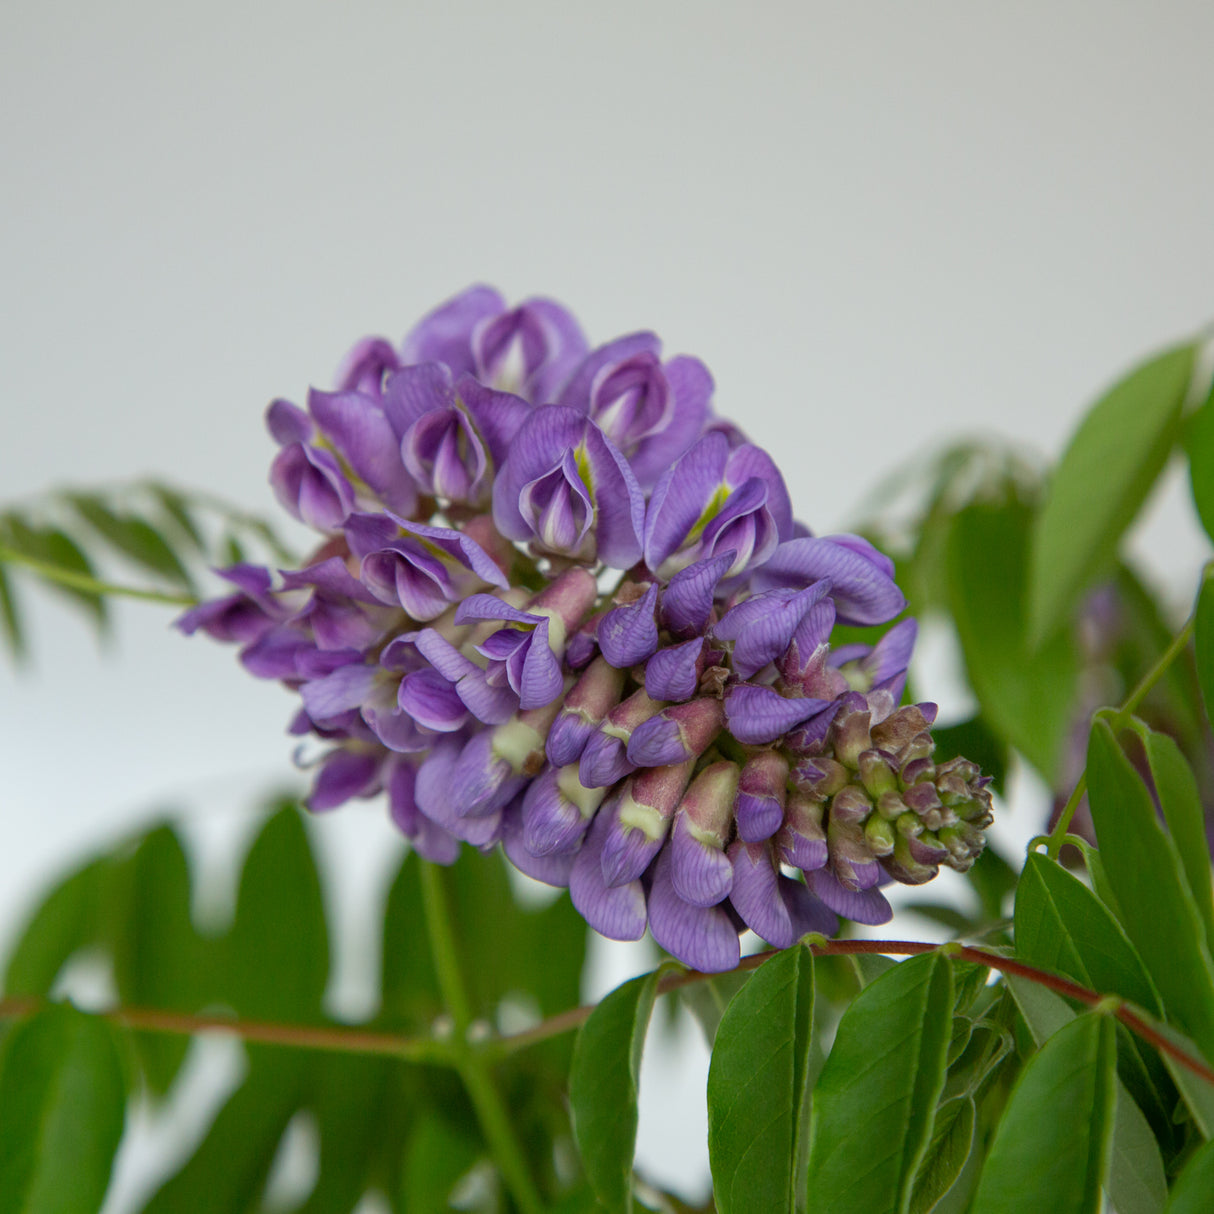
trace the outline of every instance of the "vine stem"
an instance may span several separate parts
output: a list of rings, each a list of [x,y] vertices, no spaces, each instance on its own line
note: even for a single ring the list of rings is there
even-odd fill
[[[47,580],[81,591],[102,596],[115,596],[179,606],[195,606],[199,600],[191,595],[170,593],[134,587],[103,581],[78,571],[67,569],[26,555],[4,545],[0,545],[0,561],[23,566]]]
[[[182,1035],[213,1031],[226,1032],[246,1040],[289,1047],[385,1056],[403,1060],[449,1066],[461,1070],[461,1057],[466,1055],[483,1067],[534,1044],[576,1029],[590,1017],[595,1005],[584,1005],[559,1013],[526,1030],[472,1044],[466,1037],[413,1037],[341,1026],[301,1026],[126,1007],[95,1013],[105,1020],[126,1028]],[[817,957],[862,954],[917,955],[938,950],[982,966],[1024,978],[1091,1007],[1104,1003],[1123,1024],[1174,1061],[1214,1086],[1214,1068],[1178,1047],[1117,997],[1106,995],[1014,959],[973,946],[894,940],[812,940],[806,944]],[[38,997],[0,998],[0,1019],[27,1017],[50,1005],[48,1000]],[[665,993],[719,976],[698,971],[668,971],[659,978],[658,993]],[[772,950],[743,957],[737,971],[751,971],[775,954]],[[489,1092],[508,1133],[511,1125],[490,1083]]]
[[[505,1183],[523,1214],[542,1214],[544,1207],[511,1122],[491,1075],[489,1057],[470,1043],[469,1034],[473,1019],[470,1001],[460,966],[441,867],[424,861],[421,866],[421,888],[424,915],[437,977],[444,1001],[454,1023],[454,1034],[450,1041],[452,1061],[467,1091]]]
[[[1117,709],[1113,723],[1114,729],[1121,727],[1188,644],[1194,633],[1196,624],[1195,608],[1168,647],[1127,696]],[[1054,860],[1058,858],[1070,825],[1087,788],[1085,771],[1078,779],[1049,837],[1047,855]]]

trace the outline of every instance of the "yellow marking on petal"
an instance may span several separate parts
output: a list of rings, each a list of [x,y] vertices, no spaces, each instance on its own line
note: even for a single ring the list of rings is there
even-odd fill
[[[553,609],[545,607],[530,607],[526,609],[530,614],[538,615],[546,618],[549,622],[548,639],[551,650],[559,657],[564,653],[567,631],[564,621],[558,613]],[[529,625],[530,630],[537,625]]]
[[[641,830],[651,842],[660,841],[666,835],[667,821],[654,807],[637,802],[630,791],[621,800],[619,812],[620,823],[624,826]]]
[[[577,764],[571,764],[560,769],[557,776],[557,785],[560,792],[572,803],[576,806],[583,817],[589,819],[599,807],[609,791],[609,787],[595,788],[587,788],[582,785],[578,776],[579,769]]]
[[[506,760],[516,774],[521,773],[531,755],[543,749],[544,737],[530,726],[516,719],[498,726],[494,731],[491,748],[493,756]]]

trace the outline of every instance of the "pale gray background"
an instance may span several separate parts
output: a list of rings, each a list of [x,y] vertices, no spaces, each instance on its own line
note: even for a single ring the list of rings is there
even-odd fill
[[[367,331],[398,337],[425,309],[473,281],[492,281],[514,298],[543,291],[570,303],[596,342],[644,325],[709,363],[718,381],[717,402],[782,462],[800,515],[822,532],[845,524],[880,474],[958,431],[1002,432],[1054,456],[1091,395],[1133,359],[1206,323],[1214,312],[1210,72],[1214,11],[1207,3],[860,4],[292,4],[8,3],[0,11],[0,500],[23,499],[49,484],[110,482],[152,471],[270,510],[263,404],[326,382],[348,343]],[[122,608],[115,652],[101,655],[72,615],[38,598],[33,675],[0,668],[0,946],[38,885],[89,844],[113,839],[166,804],[188,810],[214,867],[224,863],[247,793],[289,780],[286,695],[248,679],[218,646],[178,639],[160,609]],[[704,1177],[703,1050],[694,1044],[650,1049],[640,1157],[653,1175],[698,1190]],[[360,925],[361,893],[388,872],[391,832],[377,809],[335,815],[317,829],[352,932]],[[1209,547],[1191,524],[1184,485],[1175,476],[1134,543],[1179,605]],[[358,1015],[370,1006],[369,961],[344,957],[332,1006]],[[124,1157],[113,1211],[156,1174],[152,1151]],[[635,948],[607,950],[592,995],[646,962]],[[1002,828],[1014,845],[1036,829],[1031,810]]]

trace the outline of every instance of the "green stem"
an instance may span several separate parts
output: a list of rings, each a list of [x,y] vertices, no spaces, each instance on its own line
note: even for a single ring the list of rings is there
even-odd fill
[[[117,596],[178,606],[195,606],[199,600],[191,595],[168,593],[102,581],[89,575],[36,559],[0,544],[0,561],[20,565],[48,580],[78,590],[100,596]]]
[[[542,1214],[543,1206],[512,1124],[493,1081],[487,1061],[470,1043],[468,1034],[472,1023],[471,1005],[461,970],[440,866],[423,861],[421,872],[423,909],[439,986],[454,1023],[454,1063],[472,1102],[482,1129],[506,1185],[523,1214]]]
[[[1193,635],[1196,623],[1195,609],[1168,647],[1127,696],[1117,709],[1113,725],[1114,729],[1120,728],[1133,713],[1179,655],[1183,652]],[[1080,777],[1067,801],[1049,838],[1047,853],[1051,859],[1057,859],[1075,813],[1086,790],[1086,771]]]

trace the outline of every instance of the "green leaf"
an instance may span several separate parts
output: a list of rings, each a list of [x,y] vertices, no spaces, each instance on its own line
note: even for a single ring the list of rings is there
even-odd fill
[[[937,1110],[932,1140],[916,1176],[910,1207],[911,1214],[929,1214],[953,1186],[965,1165],[973,1146],[976,1111],[972,1097],[965,1095],[945,1101]]]
[[[1059,628],[1080,591],[1112,560],[1119,540],[1159,476],[1178,437],[1194,356],[1192,345],[1170,349],[1130,372],[1089,409],[1053,474],[1048,495],[1035,527],[1028,595],[1030,643],[1035,647]]]
[[[226,998],[244,1017],[274,1021],[307,1022],[318,1018],[329,967],[328,939],[319,880],[299,809],[289,802],[268,819],[249,852],[241,878],[234,921],[227,943]]]
[[[952,1031],[953,979],[949,959],[935,952],[903,961],[859,993],[841,1019],[833,1047],[814,1089],[808,1187],[813,1209],[839,1214],[908,1210],[916,1173],[931,1141],[935,1108],[943,1087],[948,1046]]]
[[[1116,1083],[1116,1106],[1114,1118],[1112,1154],[1106,1188],[1118,1214],[1158,1214],[1167,1199],[1167,1183],[1160,1148],[1146,1118],[1121,1080]],[[1075,1014],[1063,999],[1042,985],[1015,975],[1007,975],[1006,980],[1036,1043],[1041,1046],[1063,1027],[1076,1019]]]
[[[1098,713],[1091,730],[1087,762],[1089,802],[1105,870],[1123,916],[1123,924],[1160,993],[1168,1017],[1192,1036],[1208,1059],[1214,1058],[1214,968],[1204,945],[1204,927],[1173,842],[1160,827],[1153,800],[1115,738],[1108,720]]]
[[[147,489],[171,521],[199,554],[205,555],[207,549],[205,540],[192,515],[185,495],[163,484],[154,482],[146,484]]]
[[[18,604],[2,563],[0,563],[0,632],[4,637],[8,648],[13,657],[19,659],[25,655],[26,651],[24,636]]]
[[[444,1118],[432,1114],[420,1120],[409,1142],[404,1161],[399,1208],[409,1214],[444,1214],[451,1209],[450,1196],[455,1185],[469,1172],[480,1156],[480,1147],[477,1140],[453,1126]]]
[[[630,1211],[632,1207],[631,1179],[638,1121],[637,1104],[640,1065],[646,1032],[657,991],[658,971],[625,982],[606,996],[579,1030],[574,1048],[569,1083],[574,1132],[588,1178],[601,1201],[612,1211]]]
[[[719,1214],[775,1214],[796,1209],[798,1156],[804,1149],[808,1126],[807,1072],[813,1021],[814,987],[813,958],[808,949],[800,945],[780,952],[764,963],[728,1006],[721,1023],[711,1057],[707,1093],[709,1126],[708,1143],[715,1195]]]
[[[80,516],[118,551],[136,564],[163,578],[188,590],[193,590],[191,578],[181,561],[160,532],[144,519],[116,514],[99,496],[87,494],[73,494],[68,496],[68,501]]]
[[[388,1025],[406,1030],[415,1030],[430,1023],[442,1011],[443,1003],[425,929],[425,914],[422,902],[419,870],[423,860],[411,850],[405,856],[389,891],[385,909],[384,924],[381,998],[382,1014]]]
[[[256,1207],[285,1129],[301,1103],[308,1059],[299,1052],[270,1047],[249,1048],[250,1065],[247,1077],[218,1113],[197,1149],[178,1171],[165,1182],[144,1208],[144,1214],[241,1214]]]
[[[1196,608],[1195,633],[1195,646],[1198,681],[1205,707],[1207,720],[1214,723],[1214,568],[1209,568],[1203,577]]]
[[[1207,1142],[1189,1158],[1175,1183],[1166,1214],[1209,1214],[1212,1194],[1214,1194],[1214,1142]]]
[[[1057,1031],[1027,1063],[1011,1093],[982,1171],[972,1209],[974,1214],[1038,1214],[1047,1209],[1053,1214],[1097,1214],[1110,1161],[1115,1099],[1115,1036],[1112,1017],[1088,1013]]]
[[[0,517],[0,541],[30,559],[88,577],[94,577],[93,566],[78,545],[64,532],[55,528],[41,528],[32,525],[12,512]],[[49,579],[42,579],[45,585],[83,607],[92,618],[99,631],[104,632],[109,621],[105,600],[94,591],[77,589]]]
[[[721,1020],[728,1005],[751,977],[751,971],[739,969],[712,976],[679,989],[679,1000],[693,1014],[711,1051],[714,1044]]]
[[[1157,797],[1206,930],[1207,951],[1214,943],[1214,893],[1203,806],[1193,772],[1173,738],[1136,722],[1135,729],[1143,741]]]
[[[1015,909],[1015,935],[1017,955],[1031,964],[1069,977],[1099,992],[1117,994],[1157,1013],[1162,1010],[1141,959],[1113,915],[1087,887],[1058,864],[1039,853],[1029,854],[1018,887]]]
[[[1192,495],[1199,518],[1208,536],[1214,541],[1214,390],[1190,420],[1186,442]]]
[[[103,908],[113,863],[106,857],[97,857],[76,870],[47,894],[20,936],[8,963],[4,981],[4,990],[11,995],[41,996],[49,994],[60,971],[73,954],[97,942],[103,918]]]
[[[144,836],[126,868],[124,911],[113,944],[115,977],[120,999],[125,1005],[194,1013],[205,1001],[201,975],[201,952],[190,912],[190,876],[187,861],[179,839],[171,827],[161,825]],[[150,1090],[159,1096],[167,1092],[183,1061],[190,1041],[186,1036],[160,1033],[139,1033],[132,1035]]]
[[[7,1037],[0,1067],[0,1214],[74,1214],[101,1209],[124,1124],[125,1096],[121,1065],[109,1026],[68,1006],[52,1006],[15,1028]]]
[[[1173,1079],[1195,1124],[1204,1138],[1214,1140],[1214,1085],[1175,1060],[1170,1054],[1160,1050],[1160,1056]],[[1172,1026],[1145,1015],[1144,1020],[1161,1036],[1165,1038],[1190,1058],[1200,1060],[1201,1052],[1191,1040]]]
[[[1039,650],[1031,651],[1024,635],[1024,609],[1028,532],[1032,519],[1031,508],[1015,502],[1004,505],[981,503],[966,508],[955,518],[949,542],[949,600],[962,648],[968,677],[990,726],[1019,750],[1052,786],[1057,776],[1063,744],[1070,726],[1076,691],[1078,659],[1070,636],[1060,633]]]

